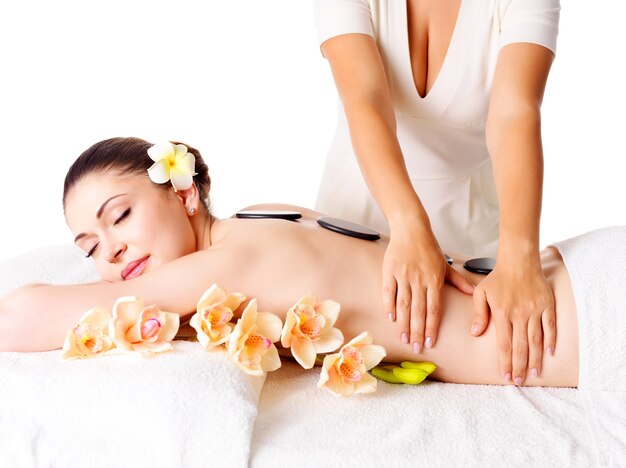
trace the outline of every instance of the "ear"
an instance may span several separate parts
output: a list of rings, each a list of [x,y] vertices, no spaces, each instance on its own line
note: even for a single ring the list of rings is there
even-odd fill
[[[187,189],[179,190],[175,192],[180,198],[187,212],[187,215],[190,217],[194,216],[199,210],[200,204],[199,194],[195,183],[191,183],[193,184]]]

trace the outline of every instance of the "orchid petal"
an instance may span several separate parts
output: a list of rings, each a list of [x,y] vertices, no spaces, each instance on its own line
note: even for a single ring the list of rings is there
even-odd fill
[[[166,312],[162,312],[162,316],[164,319],[158,336],[160,340],[167,342],[172,341],[176,335],[180,326],[180,316],[175,313]]]
[[[261,367],[264,371],[269,372],[273,371],[281,367],[280,357],[277,350],[276,346],[273,345],[268,348],[261,361]]]
[[[312,294],[307,294],[297,301],[296,305],[300,305],[307,306],[316,307],[318,304],[317,298]]]
[[[281,335],[281,343],[283,347],[287,348],[291,346],[292,338],[292,330],[298,320],[296,313],[291,308],[287,313]]]
[[[154,145],[146,151],[151,159],[156,162],[175,156],[175,150],[174,146],[171,142],[165,141],[167,142],[161,142]]]
[[[352,346],[365,345],[370,345],[373,341],[371,336],[368,331],[364,331],[344,345],[344,347]]]
[[[362,377],[360,381],[356,383],[355,393],[370,393],[375,391],[377,387],[377,379],[371,375],[366,372]]]
[[[343,333],[339,329],[335,328],[331,328],[314,343],[316,351],[318,354],[331,352],[337,350],[342,344],[344,340]]]
[[[227,346],[227,350],[229,354],[234,355],[237,351],[239,347],[239,342],[241,339],[243,334],[242,329],[240,325],[242,319],[240,319],[231,332],[228,339]]]
[[[148,170],[149,177],[154,183],[161,184],[168,182],[170,179],[170,167],[167,161],[163,159],[154,163]]]
[[[81,344],[78,338],[75,334],[73,330],[69,330],[66,336],[62,350],[62,358],[67,360],[78,359],[88,357],[81,348]]]
[[[247,297],[241,293],[237,292],[228,295],[224,301],[224,306],[229,308],[233,311],[237,310],[242,303],[246,301]]]
[[[180,171],[177,167],[172,167],[170,171],[170,177],[172,185],[176,191],[189,189],[188,188],[192,186],[193,180],[192,174],[185,172]]]
[[[263,368],[257,367],[253,368],[249,366],[244,365],[241,361],[240,357],[245,348],[242,348],[236,352],[233,356],[233,360],[236,365],[246,373],[250,375],[257,376],[262,376],[266,373],[261,369]]]
[[[323,387],[333,393],[337,395],[344,396],[349,396],[353,394],[355,389],[355,384],[350,382],[345,382],[338,373],[334,366],[328,370],[328,376],[326,381],[322,383],[322,378],[318,384],[319,387]]]
[[[316,351],[315,346],[311,341],[307,339],[293,337],[291,347],[292,354],[296,360],[303,368],[308,369],[312,368],[315,362],[316,355]]]
[[[132,327],[126,329],[126,333],[122,336],[131,346],[136,343],[142,342],[141,327],[141,323],[142,322],[138,321],[132,325]],[[123,335],[118,335],[121,336]]]
[[[128,296],[117,299],[113,307],[113,319],[118,319],[132,323],[136,322],[138,320],[143,309],[143,302],[141,299],[134,296]]]
[[[386,351],[385,348],[379,345],[363,345],[358,348],[361,355],[363,359],[363,363],[366,369],[368,370],[379,364],[386,355]]]
[[[320,303],[318,307],[317,312],[326,318],[328,328],[333,327],[338,317],[340,310],[340,304],[334,301],[330,300],[325,300]]]
[[[237,324],[238,326],[241,321],[241,326],[243,330],[248,330],[255,324],[257,316],[257,302],[255,298],[252,298],[242,313],[242,314]]]
[[[334,365],[334,364],[339,357],[338,353],[334,354],[325,356],[323,361],[319,380],[317,386],[320,387],[324,385],[329,379],[329,371]]]
[[[279,340],[281,332],[282,326],[282,322],[279,317],[271,313],[267,312],[258,312],[256,322],[257,328],[257,332],[267,338],[273,343]]]
[[[119,298],[114,305],[113,310],[113,316],[109,324],[109,334],[117,346],[123,350],[132,350],[132,346],[127,337],[127,333],[137,322],[143,306],[142,301],[132,296],[128,297]],[[134,333],[140,332],[137,329]]]
[[[226,293],[215,284],[213,284],[204,292],[198,302],[197,307],[197,311],[199,312],[203,309],[214,304],[225,300],[227,296]]]
[[[158,353],[173,350],[173,347],[171,343],[167,342],[147,343],[143,342],[145,343],[142,343],[142,347],[144,346],[148,349],[154,353]]]

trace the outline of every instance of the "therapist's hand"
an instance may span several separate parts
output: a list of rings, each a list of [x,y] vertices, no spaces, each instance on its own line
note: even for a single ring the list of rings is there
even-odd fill
[[[405,225],[400,228],[391,227],[391,236],[383,261],[383,301],[384,309],[390,321],[397,321],[399,328],[399,336],[401,341],[410,345],[414,352],[420,352],[424,347],[429,348],[435,345],[440,320],[441,308],[441,296],[444,282],[449,282],[465,293],[472,294],[474,287],[467,279],[448,265],[431,230],[418,225],[412,226]]]
[[[553,292],[544,275],[539,260],[517,258],[515,262],[499,259],[493,271],[481,282],[476,287],[474,294],[474,315],[470,333],[478,337],[487,328],[490,310],[495,324],[501,376],[507,381],[512,381],[517,385],[522,384],[530,370],[530,374],[536,376],[540,374],[544,348],[549,355],[553,355],[556,341],[556,318]]]

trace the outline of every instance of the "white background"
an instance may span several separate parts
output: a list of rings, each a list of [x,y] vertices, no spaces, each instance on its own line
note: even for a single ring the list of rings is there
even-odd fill
[[[72,242],[64,222],[61,204],[63,176],[74,159],[93,142],[115,136],[137,136],[151,141],[182,140],[199,149],[207,160],[213,180],[213,204],[215,213],[222,218],[251,203],[282,202],[312,207],[336,118],[337,97],[328,65],[319,52],[312,13],[312,0],[168,1],[110,0],[106,2],[24,0],[0,3],[0,171],[0,261],[38,247]],[[626,223],[626,181],[623,174],[626,94],[624,58],[626,5],[619,0],[591,2],[563,0],[557,56],[543,102],[545,170],[542,244],[555,241],[603,226]]]

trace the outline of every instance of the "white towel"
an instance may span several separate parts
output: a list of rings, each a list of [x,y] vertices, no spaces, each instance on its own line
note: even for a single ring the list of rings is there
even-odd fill
[[[175,341],[175,351],[158,355],[150,359],[126,355],[116,355],[86,360],[62,361],[59,351],[36,353],[0,353],[0,466],[13,468],[50,467],[76,468],[147,467],[244,467],[248,465],[250,444],[258,400],[264,379],[247,376],[229,360],[225,352],[205,352],[197,342]],[[23,284],[31,283],[72,284],[98,280],[92,261],[86,259],[72,244],[41,248],[0,263],[0,296]]]
[[[580,363],[579,392],[584,401],[593,435],[598,445],[599,463],[603,466],[626,466],[626,226],[616,226],[593,231],[555,244],[562,256],[571,279],[575,299],[579,325]]]
[[[463,466],[468,467],[524,466],[541,467],[592,467],[596,458],[596,447],[585,424],[584,410],[578,399],[576,389],[447,384],[428,381],[417,386],[388,384],[379,380],[377,392],[345,398],[339,397],[316,387],[320,369],[304,370],[292,362],[283,362],[281,369],[268,375],[261,397],[252,443],[251,468],[287,466],[294,460],[299,467],[414,467],[418,466],[437,467]]]
[[[149,359],[127,355],[115,355],[83,360],[62,361],[59,351],[36,353],[0,353],[0,465],[13,468],[48,467],[79,468],[144,467],[185,468],[214,466],[247,467],[253,426],[257,411],[258,399],[264,378],[249,377],[228,360],[225,351],[205,352],[197,342],[175,341],[175,350]]]
[[[20,286],[32,283],[65,284],[73,284],[93,282],[99,279],[92,260],[85,257],[81,250],[70,244],[39,248],[4,261],[0,265],[0,297]]]

